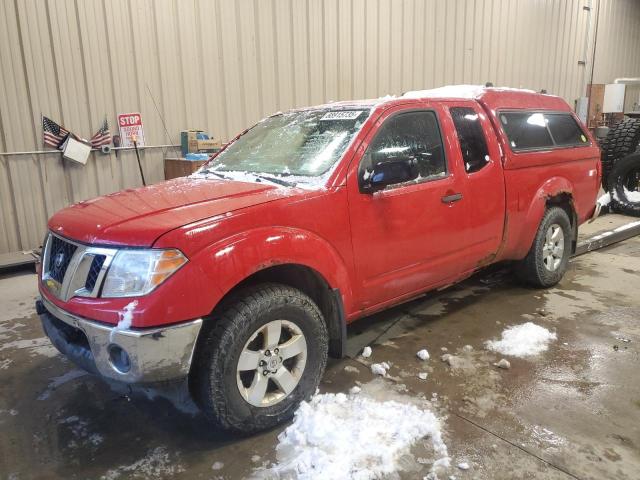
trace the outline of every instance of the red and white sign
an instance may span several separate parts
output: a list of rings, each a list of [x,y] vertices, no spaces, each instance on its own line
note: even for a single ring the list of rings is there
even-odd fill
[[[120,147],[134,147],[134,138],[138,147],[143,147],[145,144],[143,125],[140,113],[127,113],[118,115],[118,122],[120,138]]]

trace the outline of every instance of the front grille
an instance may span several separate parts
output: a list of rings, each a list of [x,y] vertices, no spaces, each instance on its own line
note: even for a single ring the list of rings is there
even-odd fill
[[[65,274],[73,255],[77,248],[75,245],[55,236],[51,236],[51,245],[48,266],[48,273],[50,277],[62,285]]]
[[[106,257],[105,255],[96,255],[93,259],[85,283],[85,288],[88,292],[92,292],[95,286]]]

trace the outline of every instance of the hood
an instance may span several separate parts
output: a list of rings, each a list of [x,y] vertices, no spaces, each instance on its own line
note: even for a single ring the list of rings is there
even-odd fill
[[[110,245],[151,246],[158,237],[171,230],[190,223],[281,198],[296,195],[299,191],[294,188],[278,188],[271,185],[224,180],[210,180],[187,178],[180,178],[151,186],[126,190],[78,203],[57,212],[49,221],[48,225],[50,230],[62,236],[84,243]]]

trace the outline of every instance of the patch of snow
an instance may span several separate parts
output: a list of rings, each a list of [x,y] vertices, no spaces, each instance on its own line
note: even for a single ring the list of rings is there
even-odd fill
[[[119,314],[119,321],[117,325],[116,329],[121,330],[126,330],[130,329],[132,324],[133,312],[138,303],[136,299],[125,306],[123,310]]]
[[[224,463],[219,461],[217,461],[213,463],[211,469],[214,470],[220,470],[224,467]]]
[[[418,377],[422,380],[426,380],[428,376],[428,373],[426,372],[420,372],[419,374],[418,372]]]
[[[348,365],[344,367],[344,369],[345,371],[351,373],[358,373],[360,372],[358,368],[350,365]]]
[[[497,367],[503,369],[509,369],[510,367],[510,362],[507,360],[503,358],[498,362],[493,364]]]
[[[488,349],[507,355],[518,357],[524,357],[536,355],[547,350],[549,342],[557,339],[557,335],[543,327],[530,322],[507,328],[502,333],[501,340],[490,340],[484,343]]]
[[[402,96],[405,98],[457,98],[474,99],[482,95],[489,88],[494,91],[505,91],[531,93],[536,93],[535,91],[526,89],[520,89],[504,87],[487,87],[480,85],[449,85],[431,89],[405,92]]]
[[[251,457],[251,461],[254,463],[256,463],[260,461],[261,459],[262,458],[258,455],[254,455]]]
[[[470,467],[469,463],[465,462],[461,462],[459,463],[458,463],[457,467],[462,470],[469,470],[470,468]]]
[[[358,386],[353,386],[349,391],[350,394],[355,395],[361,392],[361,388]]]
[[[162,478],[174,475],[185,471],[185,468],[172,459],[166,447],[160,446],[148,451],[144,457],[129,465],[123,465],[108,471],[105,475],[101,476],[101,480],[113,480],[121,478]]]
[[[596,202],[602,206],[606,206],[610,204],[611,200],[611,194],[609,193],[605,193],[605,194],[599,197]]]
[[[378,375],[385,376],[387,372],[390,368],[390,364],[386,362],[381,362],[383,363],[375,363],[371,365],[371,369],[372,373]]]
[[[469,352],[473,351],[473,346],[469,345],[465,345],[463,348],[464,353],[465,352]]]
[[[361,356],[365,358],[369,358],[371,356],[372,352],[372,350],[370,346],[365,346],[361,354]]]
[[[446,347],[441,347],[441,351],[446,352],[448,351],[448,348]]]
[[[416,354],[418,358],[424,361],[428,360],[430,357],[428,351],[425,349],[420,349]]]
[[[626,197],[629,202],[634,202],[632,203],[640,202],[640,191],[629,191],[625,186],[624,188],[624,192]]]
[[[329,394],[316,395],[308,402],[303,402],[297,411],[293,423],[278,437],[279,443],[276,449],[278,463],[265,471],[259,472],[259,478],[336,479],[356,479],[361,480],[385,477],[401,470],[401,458],[408,454],[412,445],[425,437],[429,438],[439,466],[448,465],[449,459],[446,446],[442,438],[440,422],[432,412],[415,405],[394,400],[380,401],[361,395]]]
[[[59,423],[68,427],[74,438],[69,443],[69,448],[74,448],[79,447],[78,442],[89,444],[96,447],[102,443],[105,437],[98,433],[94,433],[89,430],[89,422],[75,415],[64,418]]]

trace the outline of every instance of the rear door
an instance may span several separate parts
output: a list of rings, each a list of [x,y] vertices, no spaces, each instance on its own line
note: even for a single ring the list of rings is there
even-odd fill
[[[456,158],[464,167],[465,194],[468,198],[467,206],[468,220],[468,242],[465,247],[467,253],[466,262],[468,268],[473,268],[490,262],[502,243],[502,238],[505,225],[505,189],[500,147],[489,119],[478,103],[473,101],[447,101],[447,109],[455,129],[455,136],[451,139],[457,144],[454,149]]]

